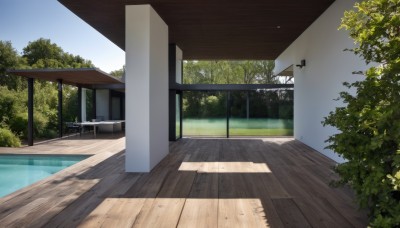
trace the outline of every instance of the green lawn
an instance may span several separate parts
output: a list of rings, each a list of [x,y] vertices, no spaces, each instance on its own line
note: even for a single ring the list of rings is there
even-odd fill
[[[275,119],[262,118],[252,119],[248,119],[230,118],[230,136],[293,136],[293,120]],[[184,118],[183,121],[183,136],[226,136],[226,119],[222,118],[198,119],[192,119]]]

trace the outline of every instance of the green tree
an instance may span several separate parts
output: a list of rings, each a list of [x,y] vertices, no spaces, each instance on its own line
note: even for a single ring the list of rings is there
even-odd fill
[[[278,77],[273,74],[273,71],[275,67],[275,63],[274,61],[264,60],[262,61],[257,61],[259,68],[258,66],[259,71],[257,76],[256,79],[259,85],[260,84],[276,84],[280,83]]]
[[[19,65],[19,60],[20,62],[19,56],[17,52],[12,46],[11,42],[9,41],[0,41],[0,71],[1,75],[4,75],[6,73],[7,69],[13,68]]]
[[[75,56],[75,55],[63,52],[62,55],[61,62],[63,63],[63,67],[66,68],[93,68],[94,66],[90,60],[87,60],[82,57],[78,55]]]
[[[217,60],[219,61],[185,61],[184,66],[184,83],[187,84],[271,84],[280,83],[277,77],[273,75],[274,61],[268,60],[262,60],[264,61],[257,60],[235,61]]]
[[[122,78],[125,73],[125,66],[121,67],[123,68],[113,71],[111,71],[110,74],[111,75],[118,78]]]
[[[28,64],[33,68],[83,68],[94,67],[90,60],[86,60],[78,55],[77,56],[64,52],[63,49],[56,44],[51,42],[51,40],[49,39],[40,38],[40,39],[30,42],[28,44],[23,50],[23,57],[26,58]]]
[[[42,68],[81,68],[94,67],[90,61],[78,56],[64,52],[62,48],[51,42],[50,40],[42,38],[31,42],[23,49],[23,56],[22,58],[12,46],[11,42],[4,41],[0,41],[0,127],[7,130],[4,134],[8,136],[10,131],[14,134],[22,138],[26,138],[27,134],[27,95],[26,80],[21,77],[13,76],[7,73],[7,69]],[[57,130],[57,87],[56,83],[38,80],[35,80],[34,113],[34,129],[35,137],[42,138],[50,138],[55,137]],[[63,116],[66,121],[74,121],[77,117],[77,88],[73,86],[64,85],[63,90],[64,94],[63,99]]]
[[[365,75],[365,80],[352,83],[343,83],[346,87],[356,89],[355,96],[348,92],[340,92],[340,98],[344,103],[346,107],[338,107],[325,119],[324,124],[336,127],[340,132],[332,136],[326,141],[330,143],[329,147],[348,161],[337,166],[336,170],[342,179],[336,184],[349,184],[355,190],[360,206],[370,210],[370,225],[377,227],[400,227],[400,101],[400,0],[367,0],[355,4],[355,9],[346,12],[342,20],[341,28],[347,30],[356,43],[356,47],[350,50],[365,60],[366,63],[377,63],[377,66],[371,67],[365,72],[358,72]]]
[[[11,75],[7,72],[7,70],[12,69],[22,69],[27,67],[26,60],[18,55],[17,51],[12,47],[12,43],[9,41],[0,41],[0,85],[5,86],[6,86],[10,89],[14,89],[21,88],[25,85],[24,84],[23,80],[19,77],[15,77]]]
[[[32,66],[41,60],[46,60],[51,59],[56,61],[61,60],[63,51],[62,48],[53,43],[48,39],[41,38],[37,40],[28,43],[28,44],[23,50],[23,55],[27,60],[28,64]]]

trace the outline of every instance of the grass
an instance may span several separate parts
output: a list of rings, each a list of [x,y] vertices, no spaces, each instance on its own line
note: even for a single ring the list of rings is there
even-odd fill
[[[249,119],[241,118],[230,118],[230,127],[229,134],[232,136],[293,136],[293,120],[280,119],[258,118]],[[185,118],[183,121],[183,136],[226,136],[226,119],[224,118],[193,119]]]

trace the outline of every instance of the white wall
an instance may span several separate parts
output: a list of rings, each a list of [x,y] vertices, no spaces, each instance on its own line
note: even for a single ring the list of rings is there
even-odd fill
[[[126,166],[125,168],[127,172],[148,172],[168,154],[168,41],[168,27],[150,5],[130,5],[126,7],[126,37],[125,41],[126,63],[126,116]]]
[[[351,72],[366,69],[366,67],[363,61],[350,52],[344,52],[343,49],[353,47],[353,42],[349,37],[346,31],[338,30],[344,11],[352,8],[355,2],[354,0],[336,0],[305,32],[282,53],[276,60],[276,64],[275,73],[278,73],[293,64],[299,64],[302,59],[306,59],[306,66],[303,68],[294,67],[295,88],[294,93],[294,137],[299,140],[338,162],[343,162],[343,159],[333,152],[324,148],[327,144],[323,142],[331,135],[338,131],[331,127],[322,127],[321,120],[337,107],[342,105],[342,102],[332,101],[339,96],[339,92],[344,91],[345,87],[342,86],[342,82],[358,80],[363,79],[359,76],[352,75]]]
[[[168,58],[169,47],[168,42],[168,27],[158,14],[149,5],[150,13],[150,90],[150,168],[152,168],[160,162],[169,152],[169,121],[169,106],[168,93],[169,95]]]
[[[97,89],[96,92],[96,115],[97,117],[102,116],[103,118],[103,120],[109,120],[109,95],[110,91],[107,89]]]

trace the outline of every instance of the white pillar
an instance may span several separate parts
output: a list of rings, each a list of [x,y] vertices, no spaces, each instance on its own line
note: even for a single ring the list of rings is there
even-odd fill
[[[126,76],[125,80],[126,92],[126,168],[126,172],[148,172],[168,154],[168,54],[168,27],[155,11],[150,5],[128,5],[126,8],[126,35],[125,39],[126,65]]]
[[[87,119],[86,101],[86,96],[87,90],[84,88],[82,88],[81,95],[81,118],[82,122],[86,121]]]

